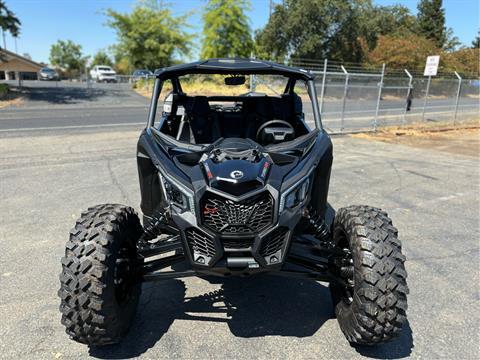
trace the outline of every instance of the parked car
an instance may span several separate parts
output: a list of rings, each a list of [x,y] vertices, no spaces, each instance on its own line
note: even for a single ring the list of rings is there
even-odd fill
[[[59,81],[60,79],[59,75],[54,69],[46,67],[43,67],[39,72],[39,77],[38,75],[39,80],[54,81]]]
[[[143,79],[149,76],[153,76],[153,72],[149,70],[143,69],[138,69],[140,70],[135,70],[132,75],[132,79],[134,83],[135,82],[141,79]]]
[[[97,82],[111,82],[113,83],[117,82],[116,73],[110,66],[102,65],[98,65],[93,67],[90,71],[90,75],[93,80]]]

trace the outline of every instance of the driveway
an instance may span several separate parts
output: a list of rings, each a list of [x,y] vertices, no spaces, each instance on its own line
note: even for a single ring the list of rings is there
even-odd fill
[[[24,100],[19,105],[0,109],[0,132],[22,131],[26,132],[51,130],[56,131],[62,130],[66,132],[77,131],[92,131],[109,130],[112,126],[138,128],[146,123],[149,100],[133,91],[130,84],[94,84],[90,87],[83,83],[79,83],[64,81],[58,82],[24,81],[25,95]]]

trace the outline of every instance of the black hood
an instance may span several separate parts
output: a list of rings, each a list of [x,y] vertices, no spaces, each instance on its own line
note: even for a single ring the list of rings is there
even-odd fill
[[[267,158],[263,157],[258,162],[251,162],[247,160],[231,159],[218,163],[214,162],[211,157],[201,163],[204,172],[209,186],[216,189],[235,195],[239,195],[264,186],[268,176],[270,168],[272,164]]]

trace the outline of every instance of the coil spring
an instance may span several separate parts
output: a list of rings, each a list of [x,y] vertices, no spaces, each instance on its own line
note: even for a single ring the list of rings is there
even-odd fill
[[[327,225],[321,217],[317,215],[313,210],[312,212],[308,214],[308,220],[313,230],[314,234],[314,236],[318,239],[322,241],[327,239],[329,234],[329,229]]]
[[[354,267],[352,266],[345,266],[340,268],[340,273],[343,278],[349,279],[353,278],[354,272]]]
[[[144,231],[140,239],[142,241],[146,241],[154,239],[160,235],[160,225],[167,223],[167,215],[165,210],[162,209],[155,212],[144,227]]]

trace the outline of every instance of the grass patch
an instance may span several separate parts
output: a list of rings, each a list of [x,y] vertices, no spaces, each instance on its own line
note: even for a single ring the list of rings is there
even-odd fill
[[[225,85],[224,80],[226,76],[215,74],[190,74],[180,78],[180,82],[182,87],[183,92],[190,96],[239,96],[250,92],[250,78],[247,74],[244,85],[233,86]],[[284,77],[278,76],[270,76],[256,75],[255,80],[255,91],[266,94],[268,96],[279,96],[284,92],[287,81]],[[144,96],[151,96],[154,83],[154,79],[141,79],[134,83],[133,87],[136,92]],[[160,98],[162,101],[171,90],[171,85],[168,81],[164,83]],[[308,97],[307,90],[297,85],[295,92],[302,97]]]
[[[9,88],[8,84],[0,84],[0,100],[4,100],[9,92]]]
[[[7,106],[16,105],[20,104],[23,100],[23,96],[19,91],[15,89],[11,89],[7,84],[0,84],[0,108],[7,107]]]
[[[418,148],[427,149],[454,154],[470,156],[478,158],[480,155],[480,119],[473,120],[460,123],[454,126],[452,122],[436,123],[421,123],[411,124],[407,126],[396,126],[381,128],[375,133],[362,133],[351,135],[352,137],[384,142],[406,145]]]

